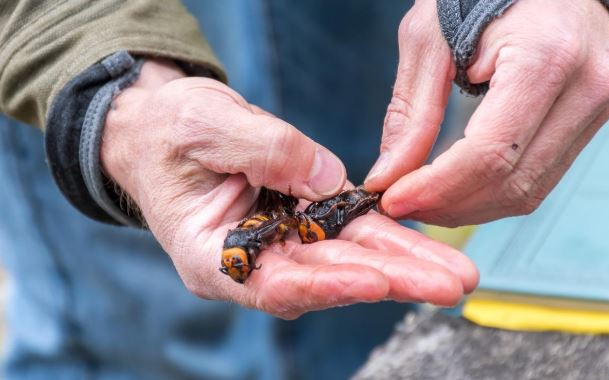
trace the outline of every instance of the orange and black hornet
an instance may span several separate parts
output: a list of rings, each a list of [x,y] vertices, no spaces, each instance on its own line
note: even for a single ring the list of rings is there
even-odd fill
[[[379,194],[366,191],[361,186],[351,190],[347,190],[332,198],[322,201],[312,203],[303,211],[295,211],[298,200],[293,197],[274,191],[262,188],[258,209],[263,210],[250,217],[245,219],[234,229],[229,231],[224,243],[220,272],[228,275],[237,282],[242,283],[247,279],[252,270],[259,269],[255,264],[256,257],[262,249],[277,241],[283,241],[287,233],[293,229],[297,230],[303,244],[308,244],[327,239],[334,239],[348,223],[375,207],[379,198]]]
[[[259,269],[255,264],[256,258],[262,249],[275,242],[282,241],[289,230],[296,227],[296,220],[294,216],[294,210],[298,202],[296,198],[274,191],[262,187],[257,208],[269,210],[259,212],[239,223],[236,228],[229,231],[224,242],[220,271],[239,283],[243,283],[248,277],[252,270]]]
[[[298,225],[298,232],[302,242],[306,244],[327,239],[331,239],[336,238],[344,227],[354,219],[365,214],[377,205],[379,198],[379,193],[372,193],[365,190],[360,186],[354,189],[345,191],[332,198],[323,201],[311,203],[302,213],[297,213]]]

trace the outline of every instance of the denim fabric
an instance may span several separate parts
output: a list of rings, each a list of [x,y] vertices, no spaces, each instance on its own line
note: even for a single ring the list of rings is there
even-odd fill
[[[279,374],[278,356],[273,347],[271,317],[226,303],[201,301],[186,291],[167,256],[148,233],[134,229],[120,228],[91,221],[70,206],[56,188],[45,166],[41,135],[37,130],[2,119],[0,130],[0,224],[0,252],[4,265],[10,273],[10,295],[8,305],[9,337],[6,379],[189,379],[202,377],[229,379],[262,378],[275,379]],[[238,356],[237,363],[233,363],[235,353],[248,352]]]
[[[347,377],[364,361],[372,347],[384,340],[409,306],[390,303],[342,308],[308,315],[296,321],[286,322],[226,303],[201,301],[186,291],[165,253],[147,232],[101,224],[87,219],[70,206],[55,186],[44,161],[42,137],[38,131],[3,118],[0,122],[0,257],[10,273],[10,294],[8,306],[9,336],[5,373],[7,379],[261,379],[304,378],[338,379]],[[226,67],[233,86],[250,101],[278,114],[343,157],[354,182],[360,182],[376,157],[385,108],[391,93],[397,59],[396,30],[409,2],[400,0],[378,2],[337,0],[289,1],[192,0],[185,3],[200,20],[205,32]]]

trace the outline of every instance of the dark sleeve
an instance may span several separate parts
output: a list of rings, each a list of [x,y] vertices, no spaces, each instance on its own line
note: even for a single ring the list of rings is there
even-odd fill
[[[137,78],[143,62],[135,59],[125,50],[114,54],[89,68],[75,77],[62,88],[55,98],[50,108],[45,131],[45,146],[48,163],[56,183],[70,203],[90,218],[107,223],[138,226],[138,220],[122,211],[120,205],[120,197],[112,188],[112,182],[101,173],[100,154],[101,137],[106,115],[114,96],[134,82]]]
[[[126,51],[119,51],[91,67],[75,77],[57,94],[50,108],[46,126],[45,145],[47,160],[56,183],[64,195],[76,208],[89,217],[102,222],[138,227],[142,227],[142,221],[137,212],[133,213],[131,205],[119,194],[117,186],[101,172],[100,154],[101,140],[106,118],[113,98],[130,85],[138,78],[144,59],[134,57]],[[188,75],[204,76],[218,79],[213,72],[202,67],[177,62]]]

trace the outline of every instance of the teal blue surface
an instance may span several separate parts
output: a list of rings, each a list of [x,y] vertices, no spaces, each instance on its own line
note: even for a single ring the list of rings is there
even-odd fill
[[[609,132],[607,124],[580,155],[563,179],[541,206],[532,215],[509,218],[480,226],[464,250],[479,266],[481,276],[480,289],[524,294],[609,302]]]

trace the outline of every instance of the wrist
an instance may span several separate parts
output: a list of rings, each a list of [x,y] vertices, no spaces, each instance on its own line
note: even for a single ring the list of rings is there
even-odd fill
[[[153,94],[169,82],[186,76],[182,70],[171,60],[149,59],[143,65],[138,79],[128,88],[120,93],[114,98],[106,117],[102,139],[100,154],[100,160],[103,172],[137,203],[139,197],[137,193],[139,188],[138,176],[142,174],[140,164],[149,154],[150,145],[147,141],[153,131],[149,130],[150,124],[146,120],[153,120],[150,115],[156,111],[152,105]]]

